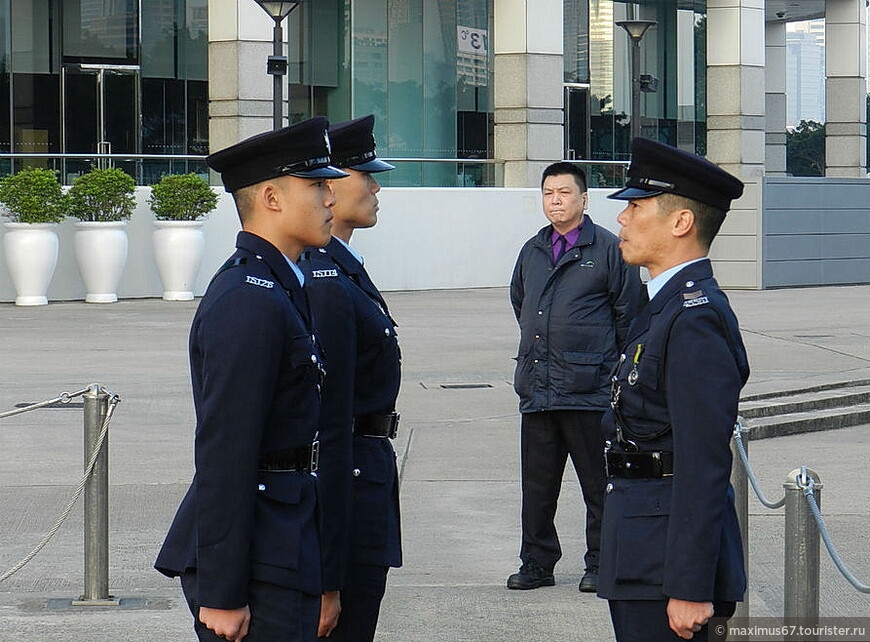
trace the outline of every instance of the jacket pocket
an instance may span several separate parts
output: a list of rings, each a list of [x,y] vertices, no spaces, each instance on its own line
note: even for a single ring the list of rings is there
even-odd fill
[[[354,473],[353,493],[354,529],[352,535],[352,544],[357,547],[370,548],[379,548],[385,546],[387,538],[387,518],[392,497],[392,487],[390,481],[392,470],[386,461],[382,461],[382,457],[375,455],[375,457],[366,457],[357,461]]]
[[[299,565],[303,522],[305,518],[302,502],[302,489],[303,479],[300,473],[260,472],[256,506],[256,525],[254,535],[252,554],[255,561],[260,563],[287,569],[297,569]]]
[[[514,388],[517,395],[522,398],[530,397],[532,390],[532,383],[534,375],[534,365],[532,359],[527,355],[519,355],[515,358],[516,364],[514,378]]]
[[[563,352],[563,359],[565,366],[564,384],[566,392],[581,393],[596,391],[601,385],[600,373],[603,361],[603,353],[597,352]]]
[[[616,580],[619,584],[631,582],[652,585],[662,585],[664,578],[664,563],[670,507],[670,493],[668,488],[668,492],[660,494],[654,491],[644,495],[631,497],[624,503],[617,534]]]

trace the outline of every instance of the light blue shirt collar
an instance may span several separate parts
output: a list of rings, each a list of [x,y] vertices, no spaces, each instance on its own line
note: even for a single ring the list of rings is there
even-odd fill
[[[708,257],[702,257],[697,259],[691,260],[675,266],[666,270],[648,281],[646,285],[650,302],[656,294],[666,285],[671,278],[688,265],[701,261]]]
[[[340,238],[336,237],[333,237],[340,243],[350,252],[352,256],[358,260],[361,265],[364,265],[364,260],[362,256],[354,249],[350,245]]]
[[[303,273],[298,266],[285,255],[282,254],[293,272],[297,278],[300,284],[300,286],[304,286],[305,278]]]

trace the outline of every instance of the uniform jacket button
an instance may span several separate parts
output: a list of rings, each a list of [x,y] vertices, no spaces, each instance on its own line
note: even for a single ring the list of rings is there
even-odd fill
[[[361,474],[361,470],[357,468],[353,469],[352,473],[354,477],[359,477]]]
[[[258,490],[261,491],[261,492],[266,490],[266,485],[264,484],[258,484]]]

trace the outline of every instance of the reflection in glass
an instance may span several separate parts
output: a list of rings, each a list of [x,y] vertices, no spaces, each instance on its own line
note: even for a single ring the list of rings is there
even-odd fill
[[[9,2],[0,2],[0,152],[5,153],[11,152],[10,102],[10,94],[11,88],[10,84],[11,76],[10,64],[11,56],[11,19]],[[5,159],[0,161],[0,176],[9,173],[10,163]]]
[[[130,64],[138,62],[138,0],[64,0],[63,5],[63,16],[64,54],[67,59],[97,59]]]

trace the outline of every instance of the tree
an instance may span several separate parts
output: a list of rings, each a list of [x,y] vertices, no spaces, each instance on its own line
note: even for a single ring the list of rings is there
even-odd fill
[[[825,176],[825,125],[811,120],[802,120],[799,125],[792,130],[787,132],[787,156],[786,163],[788,173],[794,176]]]

